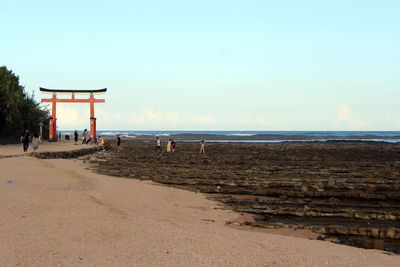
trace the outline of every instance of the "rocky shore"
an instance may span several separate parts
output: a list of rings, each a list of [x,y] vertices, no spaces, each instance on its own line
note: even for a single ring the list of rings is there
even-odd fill
[[[308,142],[262,143],[207,143],[207,154],[199,154],[199,143],[178,143],[175,153],[154,153],[154,143],[124,141],[122,153],[113,152],[98,153],[84,158],[88,167],[99,173],[135,179],[146,179],[180,188],[206,193],[237,211],[254,214],[255,221],[248,221],[249,225],[272,228],[280,227],[307,228],[320,234],[320,239],[335,237],[342,243],[360,247],[381,249],[400,253],[400,144],[396,143],[346,141],[334,142]]]

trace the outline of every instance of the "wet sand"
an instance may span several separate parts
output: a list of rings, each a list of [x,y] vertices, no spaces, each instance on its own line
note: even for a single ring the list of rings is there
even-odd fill
[[[96,174],[84,168],[81,159],[52,159],[46,160],[29,157],[15,157],[0,159],[0,250],[0,266],[152,266],[156,265],[169,266],[397,266],[400,259],[398,255],[390,255],[378,250],[368,250],[321,241],[240,229],[226,225],[241,221],[239,213],[224,209],[221,203],[207,199],[205,195],[189,191],[157,185],[152,182],[118,178],[106,175]],[[17,183],[4,183],[9,179]]]

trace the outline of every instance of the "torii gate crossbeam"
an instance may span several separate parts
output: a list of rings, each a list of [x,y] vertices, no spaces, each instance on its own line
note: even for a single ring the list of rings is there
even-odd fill
[[[40,91],[43,93],[51,93],[53,97],[48,99],[42,98],[40,102],[45,102],[52,103],[52,116],[49,122],[49,141],[56,140],[57,136],[56,131],[56,102],[63,103],[90,103],[90,136],[93,140],[96,136],[96,119],[94,116],[94,103],[105,103],[105,99],[95,99],[93,94],[104,94],[107,90],[107,88],[94,90],[79,90],[57,89],[48,89],[40,87]],[[74,94],[89,94],[89,99],[76,99]],[[62,94],[70,94],[72,95],[70,99],[63,99],[57,98],[57,93]]]

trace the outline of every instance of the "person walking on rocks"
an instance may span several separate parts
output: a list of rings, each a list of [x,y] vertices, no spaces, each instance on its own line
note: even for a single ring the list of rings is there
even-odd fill
[[[200,144],[201,146],[199,154],[200,153],[205,153],[205,141],[203,140],[201,140]]]
[[[21,141],[23,144],[23,148],[24,152],[27,152],[29,145],[29,143],[31,140],[30,134],[28,129],[25,129],[24,133],[21,136]]]
[[[106,143],[104,141],[101,137],[100,135],[98,138],[98,142],[100,146],[104,153],[105,149],[104,144]]]
[[[171,144],[172,152],[175,152],[175,149],[176,143],[172,138],[171,140]]]
[[[119,135],[117,135],[116,143],[117,147],[117,152],[120,152],[122,149],[120,145],[121,145],[121,139]]]
[[[75,130],[74,135],[74,144],[77,145],[78,139],[78,137],[79,135],[77,130]]]
[[[162,152],[161,141],[159,137],[156,137],[156,142],[157,142],[155,150],[155,152],[158,151]]]
[[[171,152],[171,145],[172,139],[169,139],[168,143],[167,144],[167,152]]]

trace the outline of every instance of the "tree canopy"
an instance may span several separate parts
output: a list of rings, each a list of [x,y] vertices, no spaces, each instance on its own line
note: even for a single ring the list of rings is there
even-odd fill
[[[17,142],[21,133],[22,133],[25,127],[32,131],[39,131],[39,123],[41,119],[48,130],[48,122],[49,114],[48,110],[41,108],[38,103],[34,100],[34,95],[29,95],[25,92],[24,87],[19,84],[19,77],[9,70],[4,66],[0,66],[0,143]],[[47,131],[43,130],[43,134],[47,133]]]

